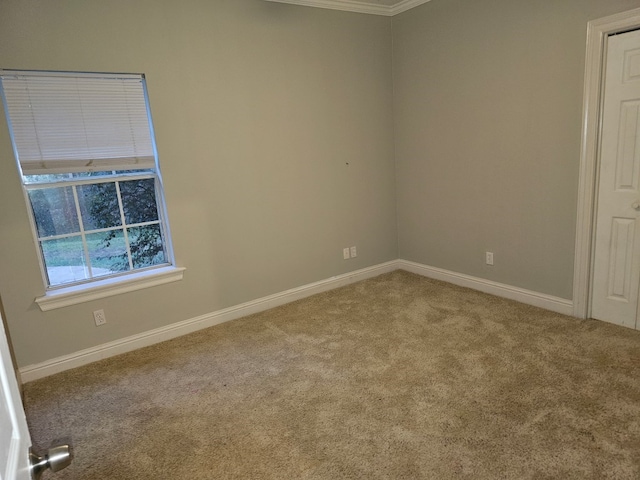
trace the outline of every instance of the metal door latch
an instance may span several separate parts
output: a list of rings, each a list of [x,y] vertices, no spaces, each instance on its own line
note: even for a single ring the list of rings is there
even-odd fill
[[[39,480],[45,470],[49,469],[53,472],[56,472],[65,468],[71,464],[72,457],[69,445],[62,445],[50,448],[44,456],[39,456],[34,453],[30,447],[29,453],[29,461],[32,480]]]

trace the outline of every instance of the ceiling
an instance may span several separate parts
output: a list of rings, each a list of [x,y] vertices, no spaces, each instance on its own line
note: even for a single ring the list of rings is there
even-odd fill
[[[331,9],[371,14],[387,16],[392,16],[403,12],[412,8],[430,1],[431,0],[266,0],[268,1],[301,5],[314,7]]]

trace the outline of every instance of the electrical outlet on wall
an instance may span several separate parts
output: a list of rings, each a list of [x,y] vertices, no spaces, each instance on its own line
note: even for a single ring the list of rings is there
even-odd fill
[[[350,254],[351,258],[353,258],[357,257],[357,250],[356,246],[352,246],[351,248],[350,246]]]
[[[350,251],[349,247],[347,247],[343,249],[343,259],[345,259],[345,260],[350,258]]]
[[[486,264],[489,265],[494,265],[494,256],[493,252],[486,252]]]
[[[93,312],[94,319],[95,323],[96,326],[100,326],[106,324],[107,322],[105,313],[103,309],[101,309]]]

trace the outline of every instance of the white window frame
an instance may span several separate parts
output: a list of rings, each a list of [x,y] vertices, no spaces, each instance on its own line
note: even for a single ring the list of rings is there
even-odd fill
[[[0,90],[14,150],[14,157],[21,176],[23,191],[43,281],[45,289],[44,294],[35,299],[41,310],[46,311],[59,308],[181,280],[185,269],[175,266],[171,237],[166,209],[161,173],[159,167],[152,120],[144,75],[140,75],[143,88],[155,165],[150,173],[135,172],[93,177],[86,177],[52,182],[28,183],[21,168],[4,89]],[[67,284],[50,285],[43,253],[40,246],[40,238],[28,191],[33,189],[66,186],[73,187],[75,197],[76,186],[81,185],[123,181],[139,179],[154,179],[158,214],[158,222],[150,222],[159,224],[162,234],[166,263],[139,269],[132,269],[111,275],[94,277]],[[81,235],[86,250],[86,244],[84,240],[85,233],[79,212],[80,231],[67,236]],[[51,72],[57,75],[96,75],[79,72]],[[126,225],[124,223],[117,228],[122,228],[126,236],[127,227],[139,226],[137,224]],[[129,262],[131,262],[129,242],[126,242]],[[27,74],[31,73],[44,75],[48,72],[20,72]],[[0,69],[0,75],[9,72],[14,72]],[[122,213],[122,203],[118,195],[119,206]],[[55,237],[43,237],[49,241]]]

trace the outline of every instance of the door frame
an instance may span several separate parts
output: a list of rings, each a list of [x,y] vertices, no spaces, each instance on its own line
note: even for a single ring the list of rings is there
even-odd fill
[[[578,200],[574,270],[573,301],[573,312],[575,317],[588,319],[591,315],[591,290],[596,203],[597,199],[597,182],[599,174],[600,158],[599,152],[602,103],[604,63],[606,58],[607,38],[610,34],[617,33],[640,27],[640,8],[591,21],[587,24],[587,46],[585,64],[585,79],[583,99],[583,111]]]

